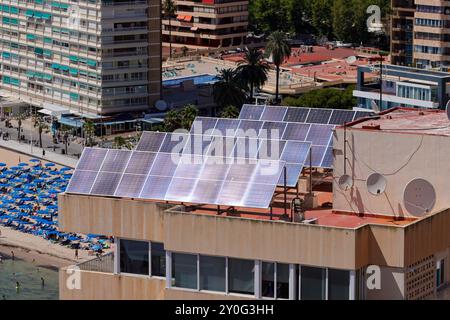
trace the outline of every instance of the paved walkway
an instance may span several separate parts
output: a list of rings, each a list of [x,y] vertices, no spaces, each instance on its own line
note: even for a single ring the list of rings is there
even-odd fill
[[[65,166],[73,168],[76,166],[78,159],[53,152],[47,149],[45,152],[45,156],[42,155],[42,149],[34,146],[31,148],[30,144],[20,143],[14,140],[6,140],[0,139],[0,147],[1,147],[37,158],[52,162]]]

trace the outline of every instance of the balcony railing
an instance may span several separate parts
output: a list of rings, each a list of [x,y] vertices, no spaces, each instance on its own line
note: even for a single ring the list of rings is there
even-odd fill
[[[114,271],[114,254],[115,253],[111,252],[110,253],[97,257],[96,258],[82,263],[77,266],[81,269],[81,270],[108,273],[113,273]]]

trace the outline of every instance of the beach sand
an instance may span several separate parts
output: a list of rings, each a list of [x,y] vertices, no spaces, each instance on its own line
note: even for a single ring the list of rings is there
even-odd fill
[[[24,260],[28,262],[34,262],[38,265],[48,267],[57,268],[83,262],[87,260],[94,259],[96,255],[89,255],[87,250],[78,250],[79,259],[75,260],[75,250],[51,242],[40,237],[34,236],[30,234],[23,233],[0,225],[0,255],[4,258],[10,258],[13,250],[15,258]],[[9,166],[15,166],[20,162],[28,162],[31,157],[12,151],[0,148],[0,162],[4,162]]]

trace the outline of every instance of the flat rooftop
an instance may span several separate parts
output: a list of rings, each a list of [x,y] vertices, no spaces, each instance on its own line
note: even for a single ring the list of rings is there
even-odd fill
[[[402,108],[395,108],[381,113],[379,119],[373,119],[357,122],[351,126],[352,128],[366,130],[375,130],[388,132],[407,133],[442,136],[450,136],[450,122],[445,111],[439,110],[418,109]]]

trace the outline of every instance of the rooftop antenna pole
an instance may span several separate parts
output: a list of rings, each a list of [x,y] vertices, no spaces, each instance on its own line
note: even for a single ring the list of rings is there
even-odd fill
[[[379,53],[380,59],[380,94],[379,109],[382,110],[383,110],[382,103],[383,87],[382,89],[383,82],[382,84],[383,78],[383,57],[380,49]]]
[[[347,136],[347,129],[346,131],[347,126],[345,122],[344,124],[344,148],[343,152],[344,156],[344,176],[347,173],[346,166],[347,157],[346,152]]]
[[[284,167],[284,199],[284,215],[287,216],[287,169],[285,165]]]
[[[309,157],[309,168],[310,172],[309,187],[309,195],[312,195],[312,190],[313,186],[312,179],[312,145],[311,147]]]

